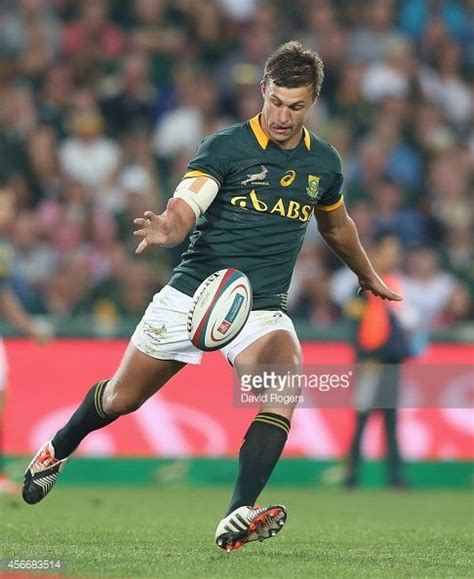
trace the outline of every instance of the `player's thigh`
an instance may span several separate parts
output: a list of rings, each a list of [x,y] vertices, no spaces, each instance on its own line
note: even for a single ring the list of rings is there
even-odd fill
[[[239,368],[248,367],[257,367],[261,365],[278,365],[295,371],[301,369],[302,357],[301,346],[294,333],[283,330],[275,330],[260,337],[249,345],[237,355],[234,361],[235,368],[239,373]]]
[[[130,341],[119,367],[109,382],[104,392],[103,404],[105,412],[114,411],[129,410],[139,406],[168,382],[182,368],[187,364],[176,360],[162,360],[147,355],[139,350]]]
[[[104,411],[112,413],[122,413],[132,411],[157,391],[186,364],[199,364],[203,353],[196,349],[189,339],[186,326],[188,312],[193,299],[169,286],[165,286],[161,291],[155,294],[133,334],[129,345],[118,370],[106,386],[104,393]]]
[[[234,361],[234,365],[239,376],[246,374],[261,374],[265,372],[270,372],[286,378],[283,384],[278,390],[276,399],[269,396],[267,401],[262,404],[261,411],[272,412],[291,418],[294,409],[298,401],[299,390],[293,386],[294,382],[289,379],[292,375],[300,373],[302,365],[302,353],[301,346],[295,334],[284,330],[276,330],[262,336],[253,342],[237,355]]]

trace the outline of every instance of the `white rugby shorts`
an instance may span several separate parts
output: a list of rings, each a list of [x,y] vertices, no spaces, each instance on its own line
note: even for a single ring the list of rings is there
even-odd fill
[[[188,312],[192,304],[192,298],[170,286],[166,286],[155,295],[147,308],[143,317],[137,326],[131,339],[136,348],[142,352],[157,359],[174,360],[192,364],[200,364],[203,352],[195,347],[189,339],[186,327]],[[220,350],[232,365],[237,355],[255,341],[266,334],[276,330],[288,331],[296,336],[296,332],[292,321],[287,315],[279,310],[259,310],[251,311],[245,326],[238,336],[229,344]]]

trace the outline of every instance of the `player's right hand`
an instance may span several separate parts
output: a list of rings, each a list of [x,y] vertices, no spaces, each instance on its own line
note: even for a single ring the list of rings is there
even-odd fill
[[[172,197],[168,202],[166,210],[161,214],[157,215],[151,211],[144,211],[144,218],[135,218],[134,223],[140,228],[134,231],[134,235],[142,238],[134,253],[140,254],[148,245],[157,245],[161,247],[174,247],[183,241],[195,224],[195,216],[194,212],[184,200]]]
[[[134,219],[134,224],[140,228],[133,232],[134,235],[142,238],[135,251],[137,254],[142,253],[147,246],[150,245],[166,246],[171,228],[172,226],[165,212],[159,215],[156,214],[151,211],[144,211],[144,218],[138,218]]]

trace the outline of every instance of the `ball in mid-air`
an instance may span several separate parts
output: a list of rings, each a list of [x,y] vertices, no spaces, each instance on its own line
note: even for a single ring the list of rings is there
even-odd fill
[[[203,351],[211,351],[219,349],[230,343],[240,332],[245,324],[252,308],[252,290],[248,277],[240,271],[232,268],[228,268],[217,271],[204,280],[193,295],[193,302],[188,314],[187,327],[189,337],[194,346]]]

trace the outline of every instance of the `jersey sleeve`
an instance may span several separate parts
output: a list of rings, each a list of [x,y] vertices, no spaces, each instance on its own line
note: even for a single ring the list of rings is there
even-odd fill
[[[343,197],[342,192],[343,188],[342,161],[337,151],[330,145],[331,157],[331,164],[334,171],[333,177],[329,186],[321,197],[317,205],[318,208],[324,211],[331,211],[340,207],[343,203]]]
[[[343,178],[342,174],[338,174],[333,181],[329,189],[325,191],[325,192],[319,201],[317,207],[325,211],[330,211],[335,209],[342,205],[343,201],[342,189],[343,185]]]
[[[223,154],[225,150],[222,142],[224,138],[219,135],[211,135],[203,140],[200,144],[191,160],[185,173],[184,178],[190,177],[207,176],[212,178],[221,186],[225,178],[227,164]]]

